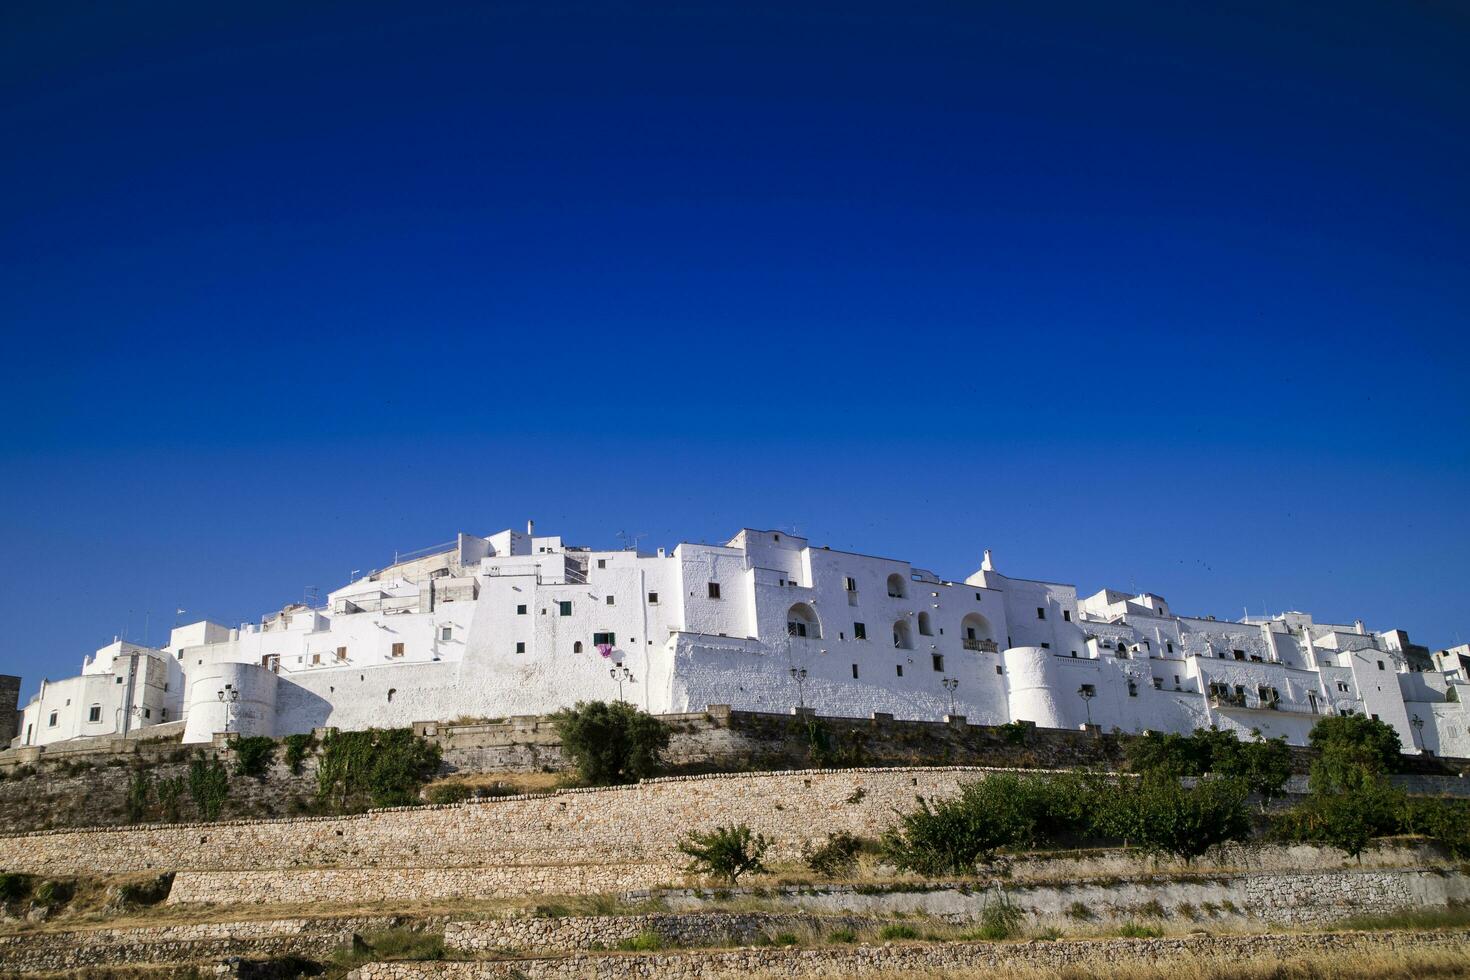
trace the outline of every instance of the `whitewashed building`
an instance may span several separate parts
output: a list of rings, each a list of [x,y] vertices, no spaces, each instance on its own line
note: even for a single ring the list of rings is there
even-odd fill
[[[955,714],[985,725],[1021,720],[1052,728],[1181,731],[1211,726],[1303,741],[1318,717],[1350,711],[1379,717],[1397,729],[1406,749],[1470,757],[1470,646],[1432,654],[1400,632],[1316,623],[1302,612],[1233,622],[1175,614],[1161,596],[1103,590],[1081,600],[1071,585],[1011,578],[996,570],[988,552],[979,570],[962,581],[947,580],[905,561],[834,551],[783,532],[744,529],[723,546],[683,543],[668,553],[576,548],[529,528],[481,537],[462,533],[454,543],[397,561],[334,591],[319,609],[296,604],[239,628],[203,622],[177,628],[160,650],[117,641],[87,662],[81,677],[45,683],[24,710],[17,745],[34,745],[182,720],[186,742],[205,741],[219,731],[282,735],[328,725],[346,729],[551,711],[581,700],[625,699],[655,713],[701,710],[709,704],[783,713],[803,705],[825,715],[933,719]]]

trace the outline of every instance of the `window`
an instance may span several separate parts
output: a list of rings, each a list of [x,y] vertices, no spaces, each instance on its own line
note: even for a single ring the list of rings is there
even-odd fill
[[[516,615],[527,615],[527,605],[523,604],[518,604],[516,608]]]
[[[101,721],[101,706],[98,704],[93,704],[89,710],[88,721],[93,723]]]
[[[1094,684],[1089,684],[1085,683],[1080,685],[1079,695],[1083,697],[1090,698],[1096,695],[1096,689]]]
[[[145,707],[143,712],[143,716],[145,720],[151,718],[151,709]]]
[[[50,713],[48,724],[48,727],[57,727],[59,718],[59,711],[54,711]],[[854,666],[854,671],[857,669]]]
[[[348,654],[348,649],[345,645],[337,648],[336,653],[337,659],[340,661],[346,661]],[[316,662],[320,662],[319,657],[313,661]]]
[[[1385,661],[1379,660],[1377,662],[1377,668],[1381,671],[1385,669],[1384,662]]]
[[[659,594],[656,592],[648,592],[648,603],[651,605],[657,605],[659,602]]]
[[[1128,694],[1131,697],[1138,697],[1138,688],[1137,684],[1134,680],[1130,680],[1127,682]]]
[[[321,655],[318,653],[312,654],[311,665],[320,665],[321,661]],[[339,648],[338,659],[342,659],[342,654]]]
[[[526,649],[526,645],[524,641],[517,641],[516,643],[515,652],[518,654],[525,653]]]
[[[615,604],[615,597],[612,595],[608,595],[605,600],[606,604],[610,606]]]
[[[615,646],[616,642],[615,633],[611,632],[599,632],[594,633],[593,640],[594,645],[599,645]]]
[[[903,665],[896,665],[896,676],[901,677],[903,676]]]
[[[1175,651],[1174,650],[1172,642],[1166,642],[1166,651],[1171,654]]]
[[[582,641],[575,641],[573,647],[573,653],[583,653],[583,645]]]
[[[844,587],[847,592],[857,592],[857,585],[855,579],[851,577],[844,577]]]
[[[1235,660],[1240,661],[1246,660],[1246,656],[1243,650],[1236,649],[1232,651]]]
[[[600,569],[606,569],[606,559],[598,559],[597,567]]]
[[[1044,642],[1040,645],[1042,649],[1050,649],[1050,643]]]
[[[1038,620],[1045,620],[1045,607],[1037,607],[1037,616]]]
[[[853,623],[854,638],[858,640],[865,640],[867,637],[865,624],[860,622]]]
[[[1003,669],[1002,665],[998,664],[994,666],[997,675],[1003,675]]]
[[[447,641],[451,640],[453,630],[452,626],[443,626],[440,630],[440,641]]]
[[[122,684],[124,680],[123,677],[120,676],[116,678],[115,684]]]
[[[396,692],[396,688],[390,688],[387,692],[387,701],[391,703]]]
[[[859,666],[855,663],[851,665],[852,679],[859,679]]]
[[[1163,686],[1163,678],[1154,677],[1153,680],[1153,686],[1155,690],[1162,690]]]
[[[1063,610],[1064,621],[1071,622],[1071,615],[1070,610]]]
[[[976,591],[975,596],[976,601],[982,601],[982,593]]]
[[[942,654],[932,654],[931,657],[932,667],[935,672],[942,672],[944,669],[944,658]]]
[[[716,582],[709,582],[707,586],[707,594],[709,599],[721,599],[721,590],[720,583]]]
[[[404,650],[405,644],[401,642],[396,642],[392,644],[391,651],[391,657],[400,658],[404,656]]]
[[[568,617],[572,615],[572,601],[558,601],[559,615],[563,617]]]
[[[1371,719],[1375,721],[1379,721],[1379,715],[1375,713],[1370,715]]]

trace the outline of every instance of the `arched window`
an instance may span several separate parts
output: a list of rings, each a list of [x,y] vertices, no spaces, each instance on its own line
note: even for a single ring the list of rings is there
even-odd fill
[[[997,646],[993,638],[993,632],[989,621],[979,613],[969,613],[963,619],[961,625],[961,635],[964,648],[968,650],[984,652],[997,652]]]
[[[580,640],[574,642],[573,653],[583,653],[583,644]]]
[[[921,611],[918,615],[918,631],[921,636],[933,636],[930,614],[926,611]]]
[[[396,689],[392,689],[390,688],[387,692],[387,701],[391,703],[395,694],[396,694]]]
[[[906,596],[906,587],[904,579],[901,575],[895,573],[888,576],[887,581],[887,593],[889,597],[900,598]]]
[[[793,637],[816,639],[821,637],[820,624],[815,612],[810,605],[803,603],[796,603],[789,608],[787,618],[787,628],[788,636]]]
[[[895,649],[913,649],[913,641],[909,624],[906,619],[899,619],[893,625],[893,640]]]

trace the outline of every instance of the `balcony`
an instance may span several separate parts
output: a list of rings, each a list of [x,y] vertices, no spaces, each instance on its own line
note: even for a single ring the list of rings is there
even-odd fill
[[[987,653],[998,653],[998,645],[995,641],[987,639],[971,639],[967,638],[962,640],[963,648],[968,651]]]

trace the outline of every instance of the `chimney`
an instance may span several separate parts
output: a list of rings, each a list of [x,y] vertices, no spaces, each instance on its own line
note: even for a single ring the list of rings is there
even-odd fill
[[[994,570],[992,558],[992,554],[990,549],[985,549],[981,569],[985,571],[989,571]]]
[[[1363,621],[1360,619],[1354,621],[1355,632],[1360,635],[1366,635],[1366,630]]]
[[[526,533],[528,537],[534,536],[534,520],[528,520],[526,526]]]

